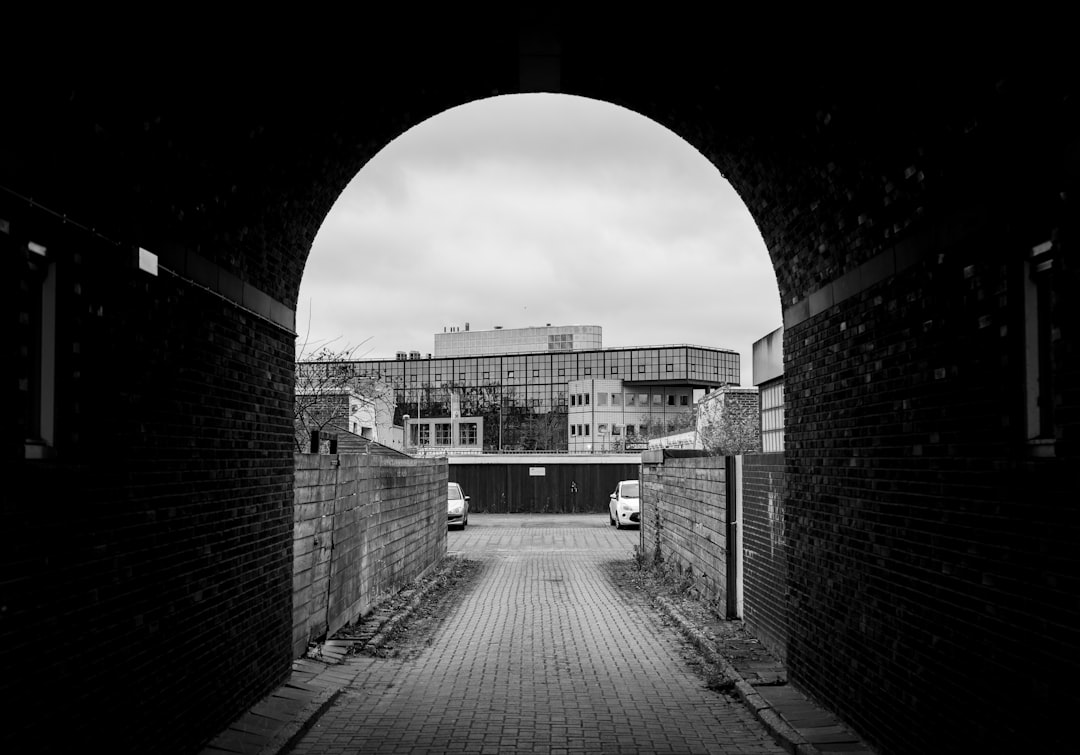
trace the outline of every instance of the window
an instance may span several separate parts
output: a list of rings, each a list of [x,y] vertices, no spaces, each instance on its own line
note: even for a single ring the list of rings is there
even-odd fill
[[[626,427],[626,432],[628,436],[636,435],[635,434],[635,425],[629,424]]]
[[[666,365],[666,372],[672,372],[673,370],[673,364],[669,363],[667,364]]]
[[[681,397],[680,395],[680,406],[688,406],[688,398],[690,398],[686,395],[682,395]]]
[[[620,406],[622,403],[622,393],[612,393],[610,396],[611,400],[611,404],[614,406]]]
[[[608,433],[608,426],[605,422],[598,425],[598,434],[604,435]]]
[[[466,373],[462,372],[460,373],[459,374],[459,380],[464,381],[466,380]]]
[[[435,439],[436,445],[451,445],[451,423],[435,423]]]
[[[441,381],[441,373],[435,373],[434,379],[436,380],[434,381]]]
[[[55,355],[56,348],[55,337],[57,275],[55,262],[50,260],[45,247],[30,241],[27,246],[30,253],[26,259],[29,274],[30,297],[27,314],[30,326],[26,343],[29,371],[25,385],[29,391],[26,421],[27,435],[24,451],[25,458],[42,458],[50,453],[54,442]]]
[[[645,371],[645,365],[639,365],[638,373],[644,373]]]
[[[559,368],[558,372],[558,376],[562,377],[565,376],[565,369],[563,368]]]
[[[417,377],[415,374],[410,376],[410,380],[411,382],[415,382],[417,381]]]
[[[608,395],[607,393],[597,393],[597,405],[607,405],[607,401]]]
[[[612,424],[612,435],[617,436],[622,434],[622,427],[616,424]]]
[[[419,445],[430,445],[430,425],[426,424],[421,424],[418,426],[419,436]]]
[[[516,375],[515,374],[514,370],[510,370],[506,373],[508,378],[512,378]]]
[[[490,373],[486,371],[482,373],[482,378],[486,380],[490,378]]]
[[[1032,248],[1025,266],[1025,278],[1023,291],[1024,309],[1025,391],[1026,411],[1026,437],[1029,442],[1041,442],[1047,445],[1054,437],[1052,338],[1053,324],[1051,304],[1052,296],[1051,284],[1055,261],[1052,241],[1047,241]]]
[[[675,404],[675,396],[672,394],[668,394],[667,397],[667,405],[670,406],[674,406]]]
[[[782,452],[784,448],[784,387],[782,382],[778,381],[761,386],[759,397],[761,409],[761,424],[762,448],[763,452]]]
[[[590,394],[585,393],[587,394],[583,394],[584,400],[584,404],[589,406],[590,402]]]
[[[616,366],[612,366],[611,369],[611,374],[617,374],[618,372],[618,367]]]
[[[571,424],[573,425],[570,425],[570,431],[571,436],[576,436],[576,425]]]
[[[637,402],[637,394],[631,393],[626,393],[626,406],[635,406]]]
[[[591,375],[592,373],[592,369],[591,367],[588,367],[584,368],[584,374],[587,375]]]
[[[584,428],[584,435],[589,436],[590,434],[590,425],[585,423]]]
[[[540,376],[540,372],[537,368],[532,371],[532,377],[536,378]]]
[[[570,405],[575,407],[576,403],[576,398],[577,398],[576,394],[571,394],[570,399]]]

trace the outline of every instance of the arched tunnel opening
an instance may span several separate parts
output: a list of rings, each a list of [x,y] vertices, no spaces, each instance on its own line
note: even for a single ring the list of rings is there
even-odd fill
[[[1066,683],[1075,667],[1075,508],[1070,467],[1075,456],[1074,239],[1077,162],[1075,80],[1046,57],[1028,67],[1004,56],[944,69],[929,65],[853,71],[803,63],[781,80],[760,70],[720,81],[716,71],[738,64],[737,50],[656,41],[659,57],[632,56],[586,20],[563,26],[558,49],[522,43],[515,32],[415,39],[410,70],[365,69],[356,57],[345,71],[380,71],[379,77],[337,76],[296,63],[245,76],[243,68],[190,66],[163,72],[143,90],[90,64],[59,81],[44,75],[13,83],[9,102],[18,104],[0,129],[0,233],[15,357],[8,365],[10,406],[5,467],[12,475],[4,512],[13,536],[5,554],[3,630],[7,696],[41,700],[62,686],[76,703],[64,729],[77,739],[122,729],[120,749],[189,751],[288,674],[293,461],[292,420],[297,295],[312,240],[336,198],[365,162],[406,129],[447,108],[501,92],[544,90],[593,97],[642,113],[687,140],[735,186],[758,223],[774,263],[783,311],[787,423],[784,461],[790,665],[792,674],[886,751],[926,750],[929,742],[1020,742],[1023,732],[1001,723],[1017,716],[1044,732],[1076,701]],[[29,704],[14,717],[26,726],[7,735],[24,742],[55,718]],[[993,693],[1008,678],[1013,697]],[[1048,679],[1029,669],[1058,668]]]

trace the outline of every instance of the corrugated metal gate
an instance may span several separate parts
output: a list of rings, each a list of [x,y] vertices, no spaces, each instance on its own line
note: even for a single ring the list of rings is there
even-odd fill
[[[450,481],[459,483],[470,498],[470,511],[478,513],[603,513],[607,511],[608,497],[620,479],[639,479],[639,456],[630,456],[623,462],[595,462],[574,460],[531,459],[527,458],[495,463],[471,463],[467,458],[457,459],[451,457],[448,473]]]

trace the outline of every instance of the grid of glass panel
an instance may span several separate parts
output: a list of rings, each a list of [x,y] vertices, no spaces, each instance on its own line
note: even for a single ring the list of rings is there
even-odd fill
[[[567,382],[586,378],[622,380],[623,392],[607,396],[608,405],[634,407],[667,406],[669,394],[676,395],[675,405],[679,407],[695,388],[710,390],[723,385],[739,385],[739,355],[735,352],[691,346],[662,347],[571,351],[553,350],[541,352],[484,356],[460,356],[423,359],[384,359],[337,363],[307,363],[296,369],[347,370],[354,375],[382,379],[392,386],[396,403],[394,422],[401,425],[403,415],[421,418],[450,417],[455,393],[460,417],[484,416],[484,438],[476,440],[487,450],[514,448],[532,443],[547,446],[536,450],[564,450],[569,436],[565,418],[570,402]],[[550,425],[562,423],[558,442],[537,429],[547,415],[558,415]],[[584,427],[572,429],[583,434]]]
[[[762,447],[764,452],[782,452],[784,448],[784,388],[782,380],[762,385],[759,391],[761,409]]]

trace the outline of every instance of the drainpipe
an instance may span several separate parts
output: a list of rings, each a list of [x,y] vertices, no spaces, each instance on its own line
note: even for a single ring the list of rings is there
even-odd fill
[[[738,619],[738,570],[739,566],[738,551],[740,547],[738,536],[738,492],[739,485],[737,456],[725,456],[726,554],[725,614],[728,619]]]

